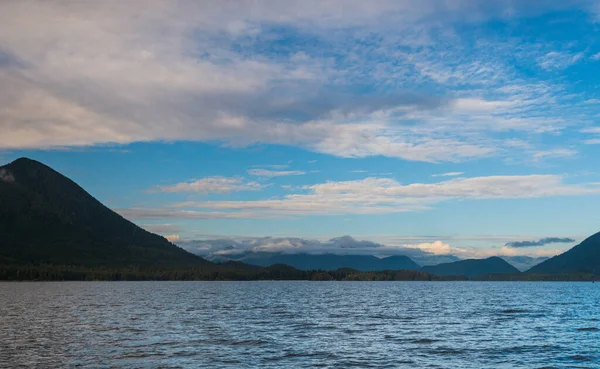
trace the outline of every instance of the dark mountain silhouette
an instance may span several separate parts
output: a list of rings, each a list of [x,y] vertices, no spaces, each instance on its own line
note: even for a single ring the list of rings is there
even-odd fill
[[[268,266],[276,264],[286,264],[301,270],[336,270],[342,268],[349,268],[362,271],[403,270],[420,270],[420,266],[406,256],[393,256],[382,258],[378,258],[371,255],[349,255],[327,254],[310,254],[302,253],[294,254],[259,252],[252,252],[240,255],[241,257],[235,260],[254,265],[263,266]]]
[[[600,274],[600,233],[596,233],[571,249],[562,254],[553,257],[535,266],[526,272],[539,274],[544,273],[585,273]]]
[[[107,266],[139,265],[164,266],[192,266],[205,264],[209,262],[172,244],[162,237],[142,229],[106,207],[71,180],[43,164],[33,160],[22,158],[0,168],[0,263],[9,264],[38,264],[42,263],[70,265]]]
[[[426,266],[422,268],[423,271],[438,275],[463,275],[471,278],[475,278],[487,274],[519,273],[519,270],[500,257],[492,257],[485,259],[469,259],[450,263],[446,263],[433,266]]]

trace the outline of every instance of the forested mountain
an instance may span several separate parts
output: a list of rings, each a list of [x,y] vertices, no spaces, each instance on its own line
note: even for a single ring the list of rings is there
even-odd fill
[[[585,273],[600,274],[600,233],[596,233],[571,249],[562,254],[553,257],[531,268],[527,273]]]
[[[207,264],[207,261],[172,244],[162,237],[151,233],[137,226],[106,207],[70,179],[41,163],[30,159],[22,158],[0,168],[0,264],[20,264],[41,263],[71,265],[104,266],[146,265],[159,266],[190,266]]]
[[[268,266],[276,264],[286,264],[302,270],[336,270],[342,268],[351,268],[360,271],[404,270],[420,270],[420,266],[406,256],[392,256],[383,258],[379,258],[371,255],[349,255],[327,254],[315,254],[299,253],[293,254],[266,252],[251,252],[242,255],[234,260],[254,265],[264,266]]]
[[[423,267],[422,270],[426,272],[438,275],[463,275],[471,278],[475,278],[487,274],[498,274],[519,273],[518,269],[511,265],[506,261],[499,257],[491,257],[486,259],[468,259],[455,262]]]

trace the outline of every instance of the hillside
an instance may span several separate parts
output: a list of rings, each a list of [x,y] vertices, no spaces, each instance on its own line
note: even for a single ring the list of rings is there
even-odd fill
[[[33,160],[22,158],[0,168],[0,264],[19,264],[40,263],[70,265],[103,266],[147,265],[156,266],[192,266],[210,263],[172,244],[162,237],[151,233],[142,229],[106,207],[71,180],[43,164]]]
[[[301,270],[336,270],[342,268],[350,268],[359,271],[410,270],[420,270],[420,266],[406,256],[392,256],[384,258],[380,258],[370,255],[348,255],[326,254],[308,254],[304,253],[292,254],[258,252],[247,254],[237,260],[245,263],[262,266],[268,266],[276,264],[285,264]]]
[[[471,278],[475,278],[487,274],[519,273],[519,270],[500,257],[492,257],[485,259],[469,259],[450,263],[446,263],[433,266],[426,266],[422,268],[423,271],[438,275],[463,275]]]
[[[535,266],[527,271],[527,273],[585,273],[600,274],[600,233],[596,233],[571,249],[562,254],[553,257]]]

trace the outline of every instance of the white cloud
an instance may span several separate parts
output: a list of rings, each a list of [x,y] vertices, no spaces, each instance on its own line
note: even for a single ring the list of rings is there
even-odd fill
[[[535,160],[538,160],[546,158],[552,158],[569,157],[577,155],[578,152],[576,150],[566,149],[556,149],[554,150],[540,151],[536,152],[533,156]]]
[[[584,55],[582,52],[578,53],[573,53],[552,51],[538,58],[537,60],[540,67],[548,71],[565,69],[569,67],[577,62],[582,59]]]
[[[536,84],[516,76],[513,68],[500,57],[513,46],[487,40],[477,44],[472,53],[465,53],[464,44],[453,27],[457,22],[481,22],[489,19],[528,16],[566,5],[554,3],[452,1],[442,4],[434,0],[413,1],[342,1],[236,2],[216,6],[211,2],[195,1],[169,2],[150,0],[113,3],[95,3],[9,1],[0,3],[0,85],[11,86],[0,91],[0,148],[31,148],[163,140],[191,140],[241,146],[259,143],[290,145],[344,157],[387,156],[420,161],[460,161],[493,155],[504,155],[494,138],[495,132],[558,132],[573,123],[586,121],[586,111],[575,115],[563,109],[575,108],[571,102],[561,100],[561,86]],[[268,52],[279,35],[273,29],[280,29],[327,44],[327,52],[291,44],[290,49]],[[571,52],[564,55],[545,54],[540,62],[548,66],[578,61],[579,53]],[[381,91],[364,95],[351,92],[366,82]],[[431,83],[440,96],[422,90]]]
[[[213,177],[208,177],[187,182],[183,182],[171,185],[163,186],[158,186],[157,189],[162,192],[172,193],[185,192],[210,193],[227,193],[243,191],[250,191],[259,190],[265,187],[266,185],[251,181],[249,182],[237,177],[224,177],[217,176]]]
[[[180,240],[180,236],[176,234],[171,234],[173,235],[165,235],[164,238],[171,242],[178,242]]]
[[[113,210],[128,219],[133,220],[162,220],[162,221],[170,219],[245,219],[252,218],[269,219],[268,215],[244,211],[238,212],[215,212],[201,211],[183,210],[167,208],[137,208],[117,208]]]
[[[8,183],[13,183],[15,180],[15,178],[13,174],[3,168],[0,168],[0,181],[2,181]]]
[[[299,170],[291,171],[275,171],[264,169],[251,169],[246,172],[250,175],[262,177],[273,177],[286,176],[303,175],[307,173],[304,171],[297,171]]]
[[[581,132],[585,133],[600,134],[600,127],[589,127],[581,130]]]
[[[534,257],[551,256],[561,253],[565,250],[515,250],[508,248],[454,247],[449,244],[439,240],[433,240],[429,243],[396,245],[357,239],[349,236],[343,236],[327,240],[309,239],[297,237],[224,237],[216,239],[191,240],[177,242],[180,246],[192,252],[202,255],[219,255],[223,256],[234,255],[249,251],[258,252],[279,252],[289,254],[305,253],[310,254],[325,254],[323,253],[354,255],[374,255],[378,256],[403,255],[408,256],[422,265],[430,265],[457,260],[451,256],[463,259],[470,258],[484,258],[492,256],[530,256]]]
[[[460,176],[464,174],[464,172],[448,172],[444,173],[430,175],[433,177],[449,177]]]
[[[416,183],[404,185],[391,178],[375,178],[371,177],[354,181],[328,182],[302,187],[300,192],[289,194],[279,198],[238,201],[220,201],[182,202],[174,204],[167,208],[151,209],[120,209],[119,212],[130,219],[151,219],[192,218],[199,219],[264,218],[315,215],[379,214],[429,210],[436,203],[455,200],[518,199],[563,196],[574,196],[600,193],[600,183],[566,184],[561,175],[528,175],[524,176],[496,176],[465,178],[457,178],[436,183]]]
[[[462,250],[455,250],[448,244],[438,240],[431,243],[411,244],[406,244],[402,247],[411,248],[416,248],[435,255],[446,255],[455,253]]]
[[[594,60],[595,61],[600,60],[600,52],[598,53],[597,53],[591,56],[590,59]]]

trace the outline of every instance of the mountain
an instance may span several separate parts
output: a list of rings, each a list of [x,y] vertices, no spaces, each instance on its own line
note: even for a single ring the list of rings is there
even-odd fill
[[[413,261],[422,266],[430,266],[437,265],[443,263],[448,263],[463,260],[458,257],[450,254],[442,255],[437,255],[429,253],[423,252],[424,253],[410,255],[410,257]]]
[[[426,266],[422,268],[423,271],[438,275],[463,275],[471,278],[475,278],[487,274],[519,273],[518,269],[511,265],[506,261],[499,257],[492,257],[485,259],[468,259],[450,263],[446,263],[433,266]]]
[[[142,229],[106,207],[71,180],[47,166],[34,160],[22,158],[0,168],[0,264],[37,264],[41,263],[71,265],[104,266],[124,266],[128,265],[151,266],[191,266],[208,264],[209,262],[172,244],[164,238]]]
[[[371,255],[349,255],[327,254],[309,254],[303,253],[293,254],[266,252],[252,252],[242,254],[236,260],[234,256],[229,256],[235,260],[254,265],[263,266],[268,266],[276,264],[286,264],[301,270],[336,270],[342,268],[350,268],[359,271],[406,270],[420,270],[420,266],[406,256],[393,256],[382,258],[378,258]]]
[[[549,259],[548,257],[540,257],[518,256],[501,256],[501,258],[505,260],[510,264],[517,268],[517,269],[521,271],[525,271],[542,262]]]
[[[544,273],[585,273],[600,274],[600,233],[597,233],[586,239],[578,245],[562,254],[553,257],[535,266],[527,271],[529,273],[543,274]]]

